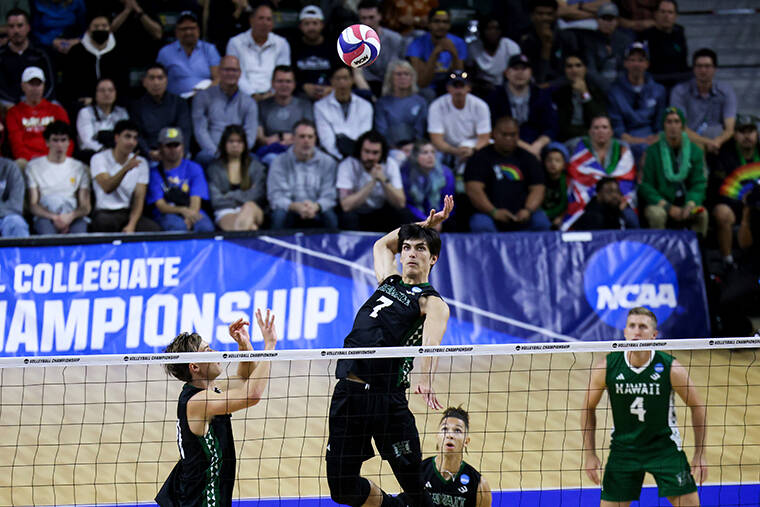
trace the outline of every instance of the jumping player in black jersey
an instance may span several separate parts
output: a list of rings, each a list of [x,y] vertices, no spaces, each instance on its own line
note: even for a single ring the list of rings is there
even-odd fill
[[[374,455],[370,440],[374,440],[381,457],[388,461],[411,506],[430,505],[429,497],[423,491],[420,479],[421,450],[418,431],[406,397],[413,358],[391,359],[354,359],[337,361],[336,376],[339,380],[334,391],[330,406],[328,443],[326,453],[326,468],[331,497],[335,502],[352,506],[385,507],[401,503],[385,493],[375,484],[360,475],[362,463]],[[454,205],[452,196],[446,196],[443,210],[436,213],[434,209],[423,223],[404,225],[378,240],[373,247],[374,267],[379,286],[358,311],[351,331],[345,339],[343,348],[425,345],[439,345],[443,337],[449,316],[449,308],[428,281],[428,276],[440,253],[440,238],[434,228],[448,218]],[[436,363],[431,357],[425,357],[421,364],[422,371],[414,392],[423,396],[428,406],[435,410],[443,408],[437,399],[433,387],[433,379]],[[395,257],[400,252],[402,271],[399,275]]]
[[[218,506],[231,506],[235,476],[235,449],[230,418],[232,412],[252,406],[259,402],[267,385],[270,369],[269,361],[255,362],[240,362],[236,376],[228,378],[225,383],[216,380],[221,373],[221,363],[205,363],[171,364],[166,365],[167,372],[186,383],[180,395],[177,410],[177,438],[181,459],[174,468],[156,497],[156,501],[161,507]],[[166,349],[167,353],[213,351],[197,333],[180,333]],[[265,350],[274,350],[277,339],[274,323],[274,315],[268,310],[264,319],[257,309],[256,317],[265,342]],[[239,350],[253,350],[246,327],[250,324],[240,319],[229,325],[230,336],[238,343]]]
[[[426,459],[421,464],[421,475],[424,488],[430,495],[433,505],[444,507],[490,507],[492,499],[490,487],[484,477],[473,467],[463,460],[463,454],[470,441],[469,432],[469,413],[460,407],[450,407],[445,410],[441,419],[437,445],[438,454]]]

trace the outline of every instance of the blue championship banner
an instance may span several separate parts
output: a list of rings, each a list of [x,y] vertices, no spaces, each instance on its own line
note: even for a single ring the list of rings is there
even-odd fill
[[[273,308],[282,348],[340,348],[358,308],[376,287],[371,250],[377,235],[343,233],[268,237],[191,239],[58,246],[8,247],[0,248],[0,356],[159,352],[179,331],[198,331],[217,350],[236,349],[226,326],[241,316],[252,322],[255,308]],[[652,308],[660,323],[660,336],[668,338],[709,336],[709,321],[700,257],[695,236],[689,232],[641,231],[572,234],[536,233],[444,235],[441,256],[431,272],[431,282],[449,304],[452,313],[443,344],[619,339],[628,309],[639,304]],[[251,329],[254,341],[262,340],[254,323]]]

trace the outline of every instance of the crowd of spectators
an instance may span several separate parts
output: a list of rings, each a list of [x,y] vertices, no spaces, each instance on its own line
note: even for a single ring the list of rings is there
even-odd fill
[[[0,92],[4,158],[0,162],[0,232],[4,237],[94,231],[117,232],[245,230],[317,227],[380,231],[423,217],[449,193],[459,194],[457,213],[447,227],[457,231],[574,230],[621,228],[691,228],[704,238],[712,226],[724,262],[732,264],[737,226],[744,247],[751,238],[746,188],[739,193],[725,190],[745,165],[760,162],[756,118],[737,113],[739,105],[731,86],[714,78],[719,56],[707,47],[690,54],[675,0],[652,1],[648,14],[637,11],[633,1],[558,2],[553,0],[505,3],[468,24],[469,32],[452,25],[451,13],[430,0],[422,11],[391,1],[363,0],[344,4],[231,0],[19,0],[3,3],[0,54]],[[363,22],[378,31],[382,47],[378,60],[363,69],[352,69],[338,60],[334,34],[352,22]],[[297,24],[274,32],[279,7],[298,11]]]

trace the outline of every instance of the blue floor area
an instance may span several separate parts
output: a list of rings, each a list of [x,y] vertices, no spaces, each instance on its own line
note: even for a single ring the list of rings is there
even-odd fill
[[[584,489],[517,491],[493,491],[492,503],[493,507],[576,507],[584,507],[599,506],[600,498],[600,489]],[[760,484],[745,484],[741,485],[708,485],[699,488],[701,507],[739,507],[760,506]],[[327,507],[335,505],[329,498],[289,498],[282,499],[241,500],[232,504],[238,507]],[[642,492],[640,501],[632,503],[632,507],[670,506],[668,500],[658,498],[656,487],[646,487]]]

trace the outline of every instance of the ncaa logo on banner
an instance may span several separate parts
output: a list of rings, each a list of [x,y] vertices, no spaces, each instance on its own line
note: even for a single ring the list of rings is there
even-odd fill
[[[587,301],[596,314],[607,324],[618,329],[623,329],[628,310],[634,307],[643,306],[652,310],[660,323],[664,322],[677,306],[678,288],[678,280],[672,265],[664,255],[653,247],[639,242],[629,241],[621,241],[605,246],[593,254],[587,263],[584,275],[584,288]]]

